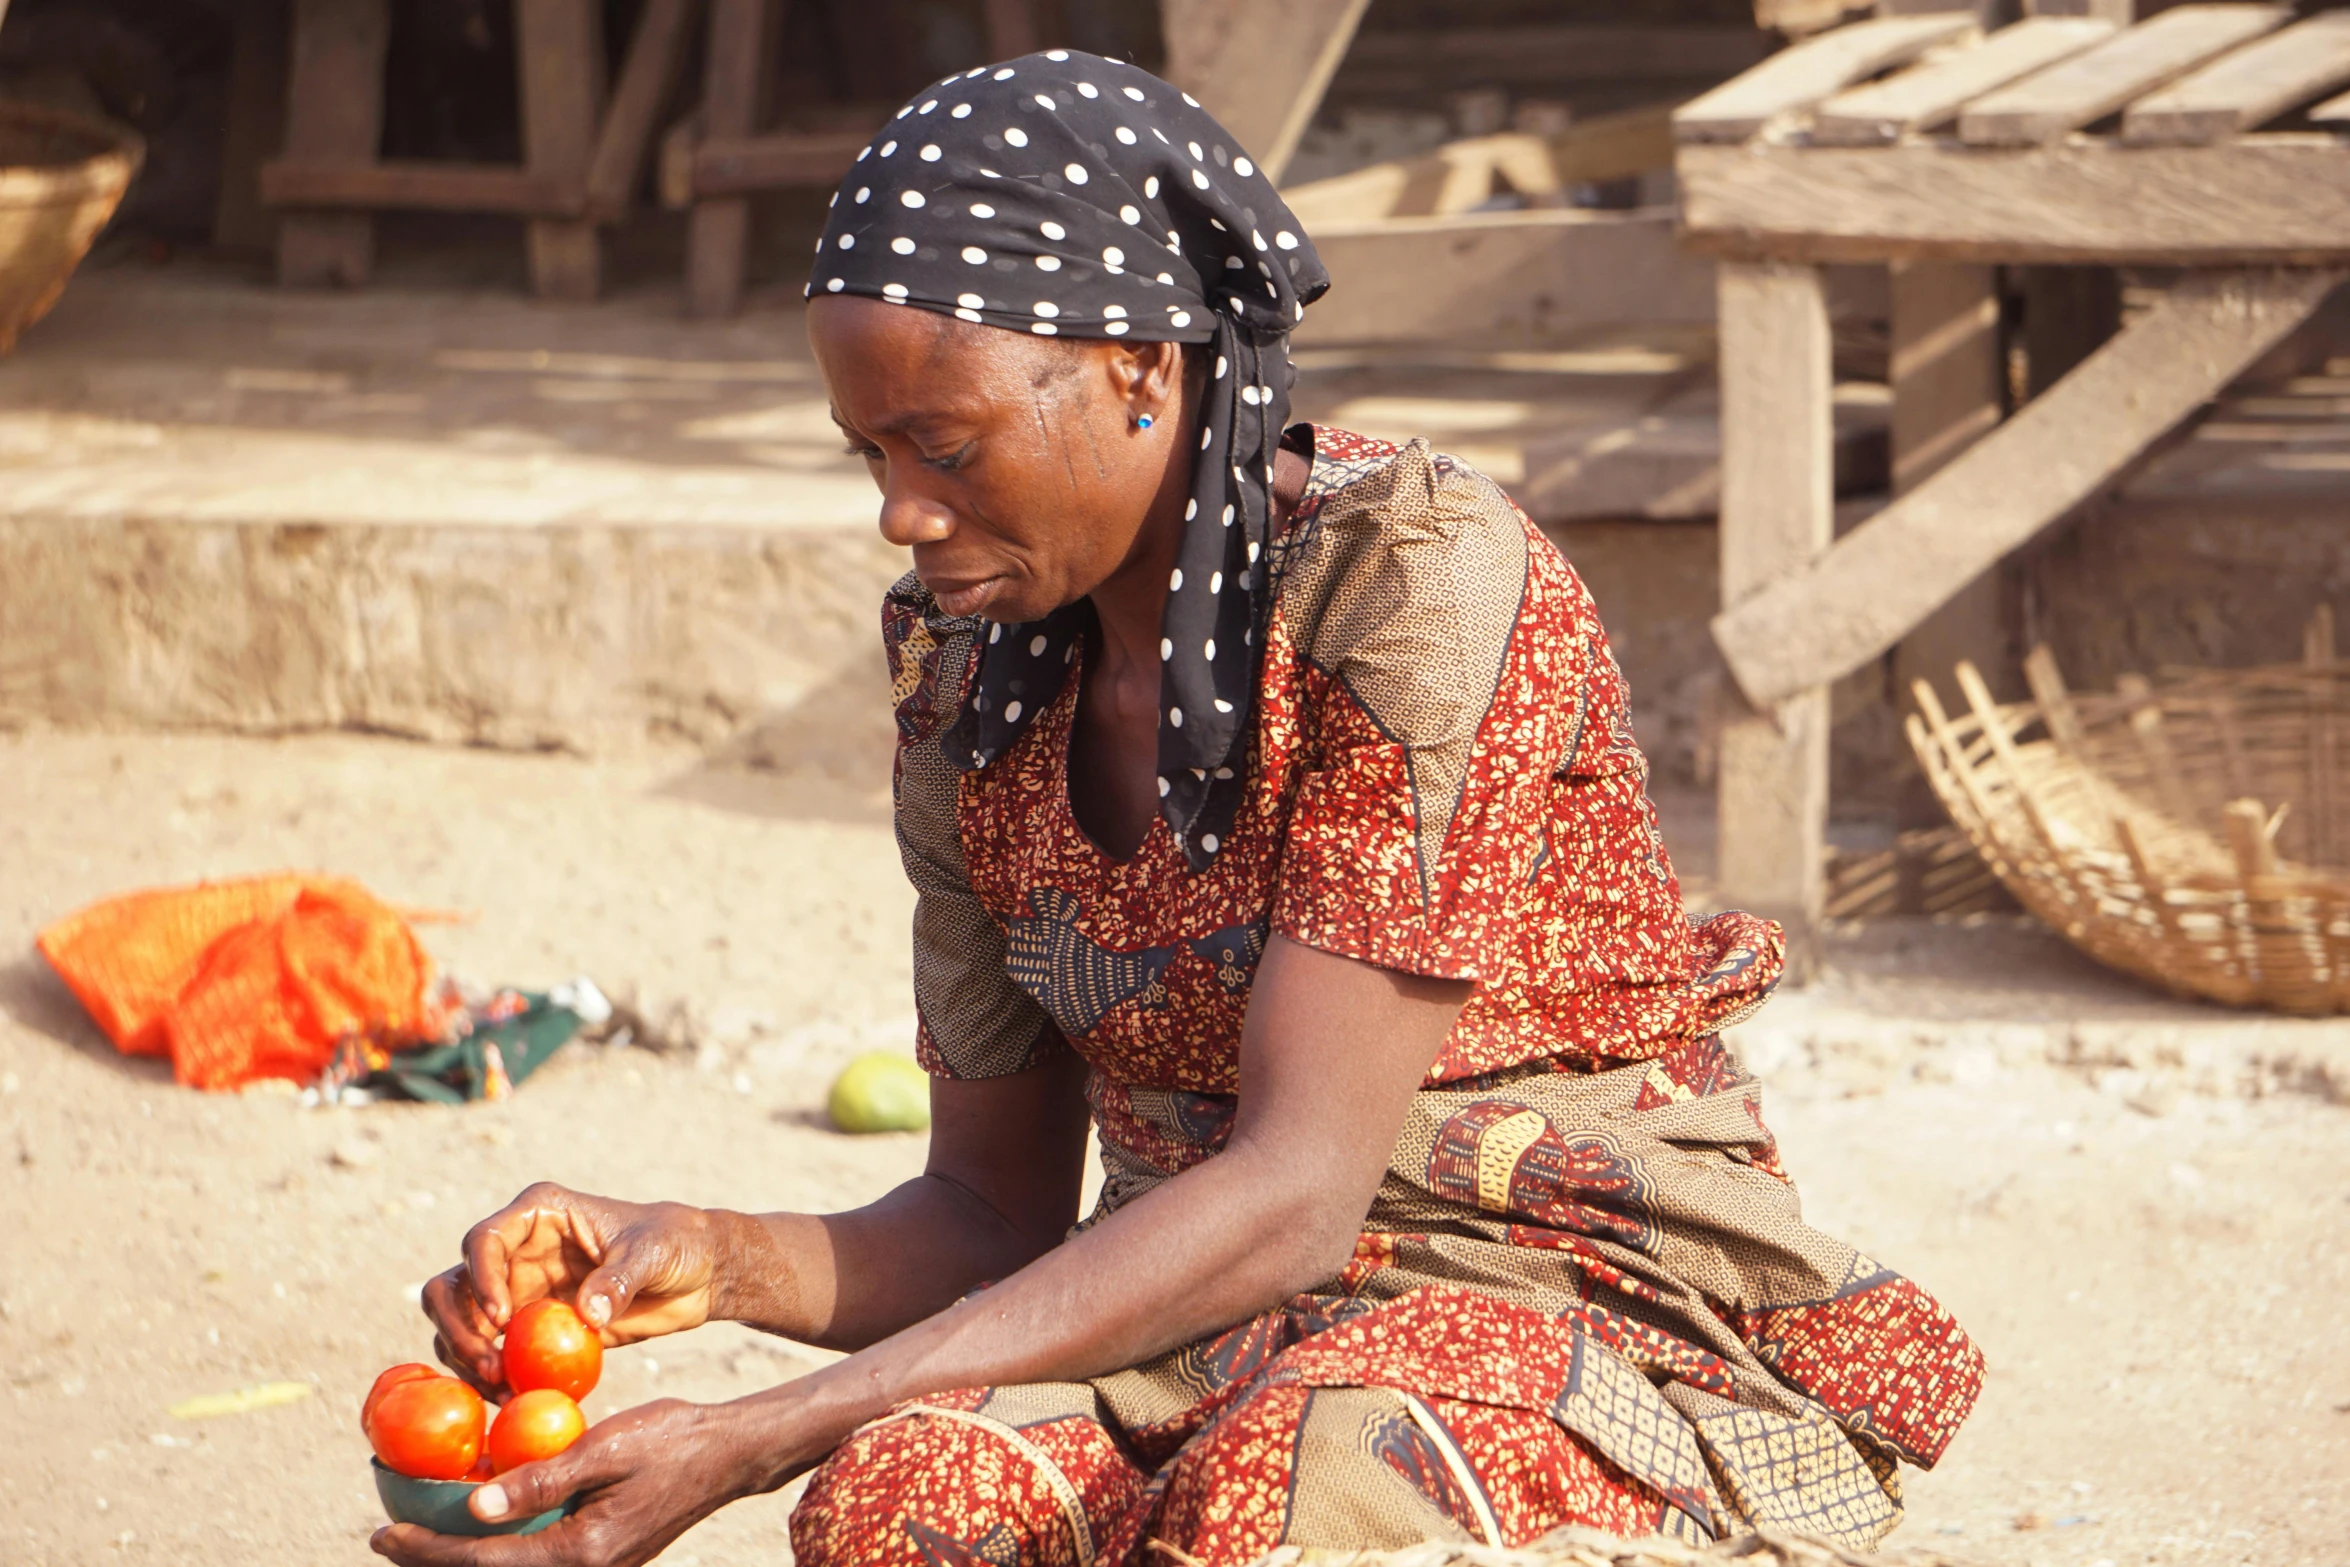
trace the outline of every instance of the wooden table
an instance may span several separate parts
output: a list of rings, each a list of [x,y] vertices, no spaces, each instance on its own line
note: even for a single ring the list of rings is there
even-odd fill
[[[608,93],[600,0],[514,0],[524,161],[518,166],[382,159],[384,65],[390,30],[390,0],[291,0],[282,155],[261,167],[260,200],[281,212],[275,244],[282,283],[363,285],[373,267],[373,212],[398,209],[491,213],[524,218],[533,288],[545,298],[588,299],[600,288],[600,227],[622,217],[644,169],[657,118],[671,93],[700,0],[648,0]]]
[[[2311,108],[2306,132],[2262,128],[2350,82],[2350,12],[2328,11],[2296,23],[2284,4],[2190,4],[2129,27],[2092,15],[2038,15],[1985,34],[1971,11],[1881,16],[1812,36],[1677,111],[1677,166],[1686,239],[1718,258],[1723,416],[1722,604],[1712,632],[1751,710],[1727,726],[1719,749],[1721,895],[1784,920],[1800,940],[1821,915],[1830,682],[1905,646],[1918,675],[1997,628],[1980,584],[2003,557],[2075,514],[2320,309],[2350,262],[2350,95]],[[1893,268],[1894,501],[1838,539],[1830,489],[1830,360],[1822,265],[1870,262]],[[2035,263],[2182,268],[2161,299],[2007,416],[1994,267]]]

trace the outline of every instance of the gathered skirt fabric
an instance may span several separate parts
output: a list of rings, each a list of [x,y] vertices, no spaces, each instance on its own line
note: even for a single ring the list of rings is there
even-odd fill
[[[1586,1075],[1534,1070],[1419,1093],[1350,1265],[1334,1280],[1250,1321],[1092,1382],[961,1390],[919,1400],[862,1429],[818,1470],[792,1522],[798,1561],[817,1564],[1159,1564],[1155,1541],[1208,1564],[1245,1564],[1281,1545],[1361,1550],[1433,1540],[1518,1545],[1562,1524],[1704,1541],[1766,1524],[1857,1549],[1875,1545],[1901,1518],[1897,1464],[1934,1464],[1979,1394],[1984,1362],[1947,1311],[1903,1276],[1805,1224],[1760,1112],[1760,1085],[1710,1036],[1653,1060]],[[1191,1095],[1148,1093],[1121,1105],[1168,1149],[1219,1133]],[[1196,1159],[1140,1159],[1153,1138],[1124,1135],[1109,1146],[1114,1206]]]

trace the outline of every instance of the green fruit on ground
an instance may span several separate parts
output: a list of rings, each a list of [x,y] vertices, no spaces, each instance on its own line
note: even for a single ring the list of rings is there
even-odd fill
[[[925,1130],[930,1124],[930,1078],[912,1058],[879,1052],[864,1055],[849,1064],[835,1081],[828,1096],[828,1112],[835,1126],[846,1133]]]

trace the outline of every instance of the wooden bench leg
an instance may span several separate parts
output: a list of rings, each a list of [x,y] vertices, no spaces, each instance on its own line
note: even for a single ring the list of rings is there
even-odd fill
[[[294,0],[286,114],[286,150],[294,159],[370,163],[379,155],[382,135],[384,62],[389,39],[389,0]],[[278,267],[281,284],[362,286],[371,273],[374,245],[373,220],[367,213],[288,212],[278,224]]]
[[[600,6],[593,0],[515,0],[525,166],[532,173],[585,189],[595,149],[604,85]],[[594,300],[600,287],[600,238],[592,219],[533,219],[526,230],[533,289],[540,297],[573,301]]]
[[[771,24],[772,0],[713,0],[708,31],[708,47],[702,115],[702,134],[710,140],[744,138],[757,132]],[[693,317],[729,316],[739,305],[745,280],[749,241],[749,205],[747,197],[696,200],[690,217],[686,262],[686,310]]]
[[[1722,480],[1720,520],[1721,594],[1725,608],[1802,567],[1833,543],[1833,389],[1829,327],[1821,273],[1813,266],[1724,261],[1719,271]],[[1718,888],[1722,901],[1780,921],[1788,931],[1791,969],[1800,974],[1816,960],[1816,930],[1824,906],[1830,710],[1825,686],[1798,693],[1772,715],[1735,709],[1720,738],[1718,796]]]

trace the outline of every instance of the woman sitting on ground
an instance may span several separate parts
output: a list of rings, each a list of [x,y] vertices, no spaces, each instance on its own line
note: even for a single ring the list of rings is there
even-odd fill
[[[1274,188],[1195,103],[1134,67],[1058,51],[945,81],[904,108],[842,183],[814,269],[807,323],[838,421],[882,488],[881,530],[914,560],[882,610],[897,715],[896,828],[913,883],[918,1053],[935,1080],[928,1171],[862,1210],[819,1217],[642,1206],[538,1186],[480,1225],[425,1299],[451,1365],[494,1387],[498,1328],[528,1298],[571,1297],[615,1345],[724,1318],[854,1354],[807,1377],[727,1405],[658,1402],[605,1420],[562,1457],[512,1471],[476,1497],[483,1516],[530,1515],[576,1493],[577,1515],[536,1537],[465,1542],[395,1525],[376,1548],[405,1563],[641,1562],[720,1505],[816,1470],[791,1527],[800,1564],[1249,1562],[1277,1546],[1382,1547],[1433,1539],[1517,1545],[1563,1523],[1704,1541],[1764,1523],[1865,1547],[1899,1521],[1896,1462],[1933,1463],[1977,1394],[1982,1362],[1947,1313],[1911,1283],[1806,1226],[1747,1077],[1717,1035],[1761,1002],[1782,963],[1777,927],[1733,912],[1692,925],[1658,834],[1621,678],[1583,584],[1497,485],[1442,454],[1287,422],[1290,331],[1327,278]],[[1077,1211],[1089,1122],[1106,1176],[1092,1214]]]

